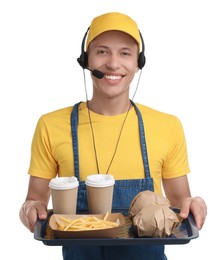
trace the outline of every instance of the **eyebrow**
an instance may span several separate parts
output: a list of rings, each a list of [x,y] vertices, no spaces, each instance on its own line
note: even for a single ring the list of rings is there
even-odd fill
[[[110,49],[110,47],[103,45],[99,45],[95,47],[97,48],[101,48]],[[132,51],[132,48],[126,47],[122,47],[119,49],[123,50],[127,50]]]

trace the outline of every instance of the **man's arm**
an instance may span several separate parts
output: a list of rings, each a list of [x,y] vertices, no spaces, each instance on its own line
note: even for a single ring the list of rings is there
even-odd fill
[[[167,197],[170,201],[172,207],[177,207],[181,209],[180,216],[183,218],[187,218],[189,214],[190,210],[194,216],[196,224],[199,229],[201,229],[205,221],[207,213],[207,207],[203,199],[199,197],[192,197],[191,194],[187,176],[183,176],[179,177],[170,179],[163,179],[163,185],[165,193]]]
[[[50,196],[49,181],[51,180],[36,177],[30,176],[28,191],[26,199],[21,208],[20,211],[19,215],[22,222],[31,232],[34,232],[34,225],[38,218],[41,219],[46,219],[47,217],[47,207],[49,200]]]

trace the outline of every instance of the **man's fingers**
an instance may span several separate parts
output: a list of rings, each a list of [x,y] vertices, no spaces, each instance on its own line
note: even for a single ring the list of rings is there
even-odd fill
[[[184,218],[183,219],[187,218],[190,212],[192,212],[193,216],[194,216],[195,222],[199,230],[200,229],[202,228],[206,218],[207,212],[207,207],[203,199],[199,197],[192,197],[184,200],[182,206],[180,213],[180,217]]]
[[[29,200],[31,201],[27,201],[24,205],[24,213],[26,220],[26,225],[31,232],[34,232],[34,226],[38,218],[42,220],[46,219],[47,217],[47,209],[45,204],[39,201],[35,201]]]
[[[192,203],[191,198],[188,198],[183,201],[180,213],[180,217],[184,219],[188,217],[190,211],[191,201]]]

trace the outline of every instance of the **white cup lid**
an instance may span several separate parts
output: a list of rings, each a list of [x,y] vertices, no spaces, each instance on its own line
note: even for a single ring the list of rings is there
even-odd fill
[[[85,183],[87,186],[96,187],[107,187],[115,184],[115,181],[112,175],[110,174],[92,174],[94,175],[89,175],[86,180]]]
[[[79,186],[79,182],[75,176],[71,176],[73,177],[57,177],[51,180],[49,184],[49,187],[52,189],[63,190],[67,189],[71,189]]]

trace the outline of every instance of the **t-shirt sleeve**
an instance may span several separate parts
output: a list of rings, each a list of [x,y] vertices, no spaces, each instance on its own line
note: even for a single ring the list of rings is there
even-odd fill
[[[189,164],[188,159],[187,148],[185,136],[183,128],[181,123],[179,119],[175,117],[175,119],[171,128],[169,152],[163,167],[163,178],[173,178],[185,175],[190,172]]]
[[[57,173],[57,163],[52,155],[51,142],[49,135],[48,130],[43,117],[41,117],[38,121],[33,137],[32,141],[31,150],[31,155],[30,166],[28,172],[29,174],[33,176],[38,177],[49,179],[51,179],[55,177]]]

